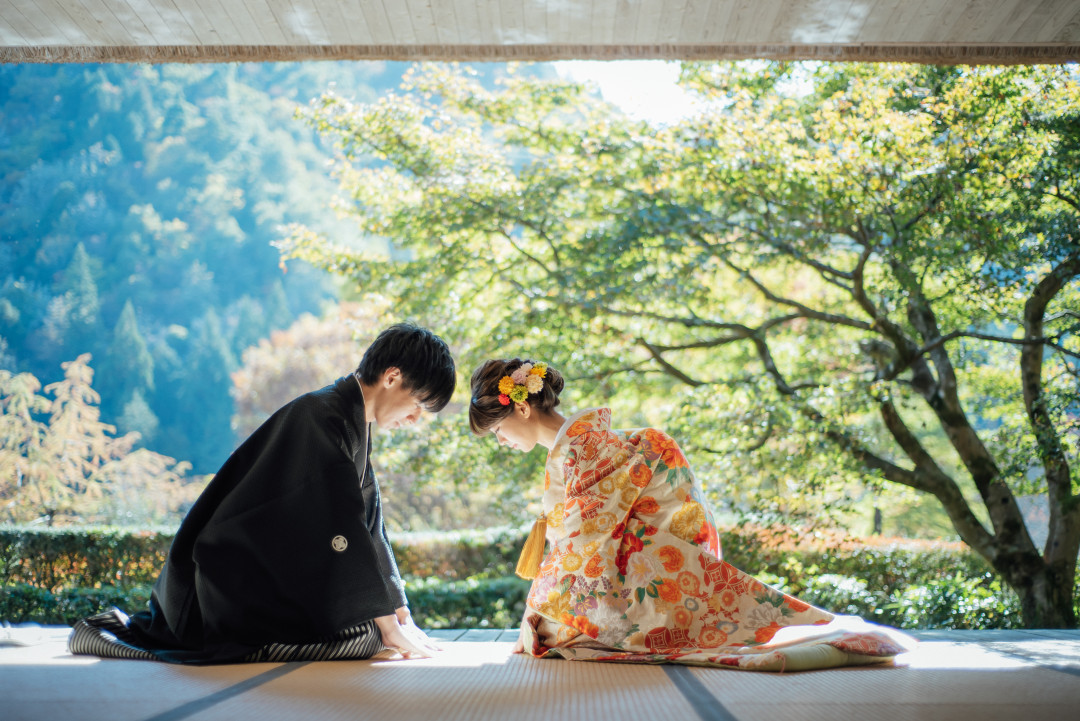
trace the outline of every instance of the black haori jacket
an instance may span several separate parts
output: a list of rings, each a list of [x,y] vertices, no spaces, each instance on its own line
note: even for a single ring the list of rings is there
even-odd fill
[[[369,460],[370,440],[362,393],[354,376],[347,376],[324,388],[301,396],[277,411],[232,454],[193,506],[179,528],[152,594],[148,610],[132,615],[130,627],[138,644],[163,660],[184,663],[219,663],[236,661],[268,643],[310,643],[379,616],[389,615],[408,601],[384,528],[377,481]]]

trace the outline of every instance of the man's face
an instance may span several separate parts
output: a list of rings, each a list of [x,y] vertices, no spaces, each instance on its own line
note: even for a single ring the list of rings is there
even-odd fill
[[[406,385],[400,371],[394,367],[386,370],[377,386],[377,393],[374,406],[375,414],[374,420],[381,428],[392,429],[411,425],[419,420],[423,412],[423,407],[420,401]]]

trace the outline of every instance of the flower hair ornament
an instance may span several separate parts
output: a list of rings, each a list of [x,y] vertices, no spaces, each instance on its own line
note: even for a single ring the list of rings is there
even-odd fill
[[[504,376],[500,379],[498,387],[500,404],[506,406],[512,403],[521,403],[527,400],[528,396],[542,390],[547,370],[547,364],[526,362],[509,375]]]

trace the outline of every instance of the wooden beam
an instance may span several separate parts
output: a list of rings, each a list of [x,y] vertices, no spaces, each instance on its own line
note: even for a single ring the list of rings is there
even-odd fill
[[[217,44],[161,46],[95,45],[0,46],[0,63],[112,62],[215,62],[316,60],[479,61],[544,61],[570,59],[678,59],[693,60],[758,59],[888,62],[909,62],[929,64],[1044,64],[1080,61],[1080,44],[1007,44],[965,45],[941,44],[650,44],[618,45],[528,44],[468,45],[438,44],[302,45],[233,45]],[[412,25],[408,17],[397,14],[393,22]]]

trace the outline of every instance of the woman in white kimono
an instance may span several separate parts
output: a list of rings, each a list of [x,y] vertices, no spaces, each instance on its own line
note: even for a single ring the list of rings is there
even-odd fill
[[[493,433],[500,443],[526,453],[539,444],[549,449],[543,489],[543,511],[524,550],[517,572],[532,581],[517,649],[538,657],[557,656],[570,659],[659,663],[667,662],[757,670],[787,671],[889,662],[914,643],[903,634],[850,617],[839,617],[768,587],[723,561],[717,530],[700,486],[677,443],[660,429],[612,430],[608,408],[588,409],[565,417],[556,410],[565,381],[547,364],[516,359],[487,361],[476,370],[471,381],[470,426],[477,435]]]

